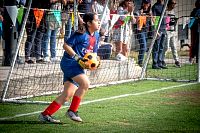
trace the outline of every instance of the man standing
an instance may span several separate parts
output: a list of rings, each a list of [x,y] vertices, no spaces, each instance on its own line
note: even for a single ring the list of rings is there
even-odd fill
[[[166,34],[166,26],[165,19],[162,19],[162,22],[160,28],[158,32],[158,36],[153,47],[152,54],[152,58],[153,62],[152,67],[154,69],[159,69],[164,68],[162,69],[167,69],[167,68],[163,63],[162,57],[163,53],[163,44]],[[152,6],[152,10],[153,16],[161,16],[162,12],[164,8],[164,0],[157,0],[157,2]]]

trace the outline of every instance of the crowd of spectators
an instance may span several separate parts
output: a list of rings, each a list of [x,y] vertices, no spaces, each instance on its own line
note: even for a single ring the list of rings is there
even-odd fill
[[[151,0],[142,0],[142,3],[139,9],[135,10],[135,4],[134,0],[123,0],[118,4],[112,7],[108,6],[106,0],[77,0],[78,7],[74,6],[74,0],[32,0],[31,8],[26,25],[26,31],[27,37],[24,50],[25,58],[24,62],[29,64],[38,63],[58,62],[61,60],[57,55],[57,34],[64,34],[64,40],[67,40],[74,32],[74,25],[76,20],[74,20],[74,9],[78,9],[78,25],[84,24],[82,17],[85,12],[92,12],[98,14],[101,21],[100,38],[100,47],[97,54],[103,59],[110,59],[112,55],[117,60],[122,61],[128,59],[131,47],[131,38],[135,33],[135,37],[139,44],[137,64],[142,67],[143,65],[145,54],[148,50],[147,42],[154,36],[157,36],[152,51],[152,69],[168,69],[165,60],[165,56],[170,46],[171,49],[175,66],[181,67],[179,59],[175,40],[175,36],[177,32],[176,28],[177,20],[177,16],[175,16],[174,9],[176,4],[176,0],[169,0],[166,11],[163,18],[157,35],[155,34],[156,24],[155,26],[156,16],[161,16],[164,6],[164,0],[158,0],[153,6]],[[198,60],[197,55],[199,39],[196,34],[199,34],[197,30],[198,28],[198,21],[195,21],[191,27],[191,37],[190,58],[189,57],[190,63],[196,55],[196,60]],[[40,9],[46,9],[42,13],[42,17],[38,26],[34,9]],[[191,12],[191,17],[197,17],[199,14],[199,0],[196,0],[195,4],[196,8]],[[1,0],[0,17],[0,36],[2,35],[3,9],[3,0]],[[61,16],[61,20],[59,22],[55,16],[55,10]],[[27,7],[27,2],[23,0],[22,6]],[[50,48],[50,56],[48,50],[49,46]],[[112,54],[113,50],[115,54]]]

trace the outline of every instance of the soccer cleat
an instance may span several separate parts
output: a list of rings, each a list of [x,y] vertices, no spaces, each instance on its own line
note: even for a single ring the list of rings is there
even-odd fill
[[[62,122],[60,120],[56,120],[56,119],[49,115],[45,115],[45,116],[41,114],[43,113],[41,113],[38,118],[40,121],[45,122],[58,124]]]
[[[175,63],[176,67],[181,67],[181,66],[179,61],[176,61]]]
[[[66,113],[66,117],[67,116],[72,120],[78,122],[82,122],[82,119],[79,117],[78,112],[79,111],[75,112],[74,112],[70,110],[69,109]]]

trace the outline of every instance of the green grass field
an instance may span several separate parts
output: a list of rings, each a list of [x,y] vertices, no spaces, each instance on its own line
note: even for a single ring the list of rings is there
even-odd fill
[[[196,81],[198,76],[198,68],[197,70],[198,65],[196,64],[191,65],[189,64],[182,64],[182,67],[180,68],[175,67],[175,65],[173,64],[168,64],[168,69],[156,70],[158,69],[151,69],[151,65],[148,66],[147,73],[148,77],[168,79],[176,80],[174,81],[179,80]]]
[[[51,124],[39,122],[37,118],[39,114],[39,112],[45,109],[47,105],[23,104],[0,103],[0,132],[5,133],[13,132],[14,133],[27,133],[25,132],[34,133],[36,132],[54,133],[78,132],[83,133],[91,132],[98,133],[107,132],[109,133],[114,132],[118,133],[131,132],[141,133],[139,132],[150,132],[154,133],[158,132],[162,133],[167,132],[187,132],[195,133],[200,132],[200,84],[193,84],[176,82],[152,81],[140,81],[136,82],[133,82],[117,85],[96,88],[89,91],[85,97],[82,104],[79,109],[79,114],[84,122],[78,123],[72,121],[64,115],[68,107],[63,106],[54,116],[59,119],[64,123],[60,124]]]

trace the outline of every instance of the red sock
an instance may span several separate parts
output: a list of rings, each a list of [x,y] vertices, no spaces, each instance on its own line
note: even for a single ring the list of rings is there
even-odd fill
[[[71,111],[76,112],[77,111],[80,104],[81,100],[78,96],[74,96],[71,103],[69,110],[73,110]]]
[[[44,110],[46,111],[42,112],[42,115],[51,115],[55,113],[61,106],[60,104],[59,104],[55,101],[54,101]]]

